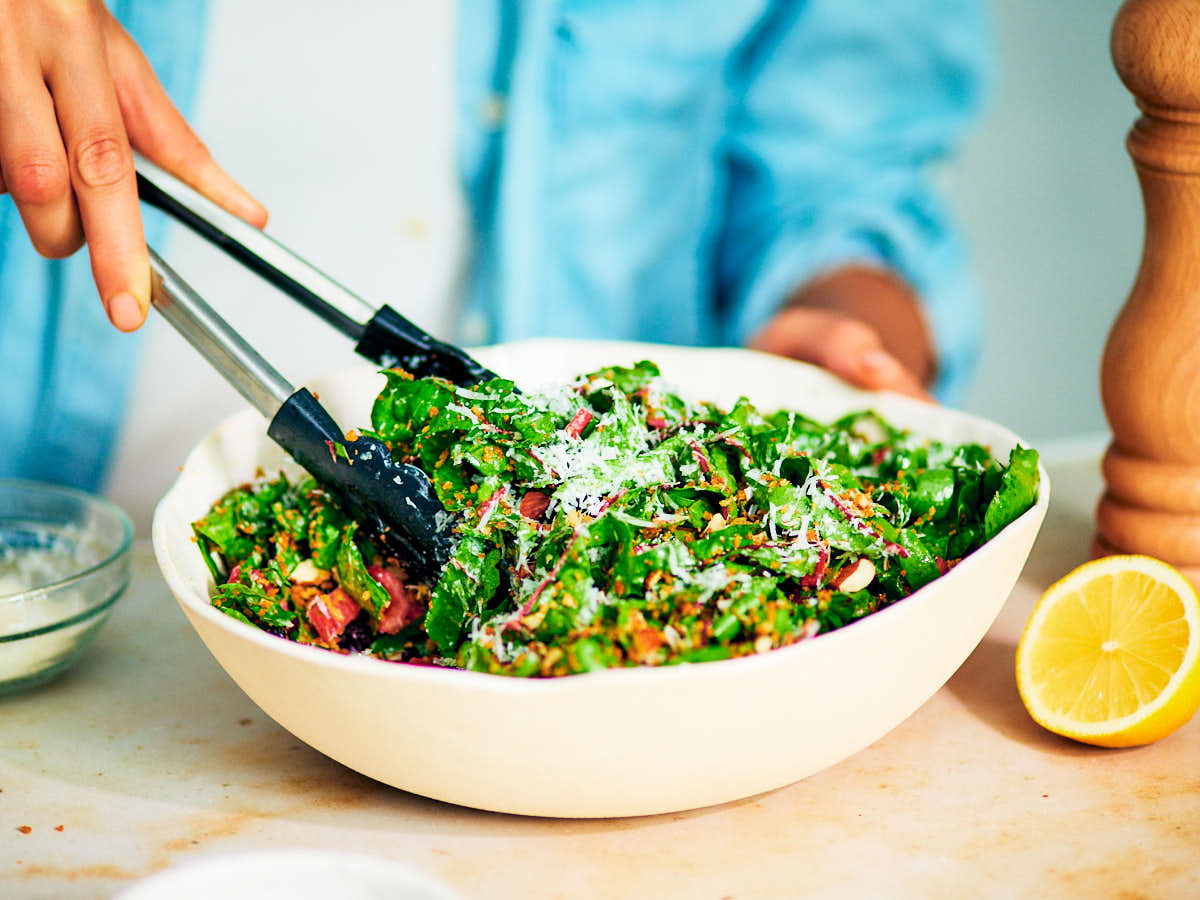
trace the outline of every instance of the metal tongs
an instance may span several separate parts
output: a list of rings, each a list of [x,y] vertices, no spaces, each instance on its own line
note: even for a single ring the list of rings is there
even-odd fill
[[[152,304],[176,330],[206,358],[246,400],[269,420],[268,435],[329,490],[352,516],[422,576],[435,578],[453,553],[455,517],[441,505],[426,473],[414,465],[397,462],[383,443],[362,435],[352,441],[307,389],[295,388],[150,248]],[[356,342],[355,352],[384,366],[399,365],[418,377],[435,375],[464,386],[497,377],[461,349],[438,340],[386,305],[377,309],[273,239],[229,213],[136,153],[137,184],[142,201],[162,210],[276,286]]]

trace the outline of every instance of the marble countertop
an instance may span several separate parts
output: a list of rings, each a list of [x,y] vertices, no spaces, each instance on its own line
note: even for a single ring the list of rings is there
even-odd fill
[[[887,736],[844,762],[784,789],[719,807],[649,818],[589,821],[533,819],[468,810],[410,795],[356,774],[303,745],[261,713],[213,661],[160,579],[148,544],[136,547],[133,586],[85,658],[61,679],[39,690],[0,700],[0,897],[108,897],[134,879],[217,852],[282,847],[343,849],[401,860],[446,882],[467,898],[868,896],[987,897],[1199,896],[1200,883],[1200,719],[1153,746],[1117,751],[1091,748],[1049,735],[1029,719],[1019,701],[1012,672],[1016,641],[1035,599],[1047,585],[1086,558],[1099,479],[1094,454],[1050,465],[1054,495],[1047,521],[1020,582],[995,625],[957,674],[921,709]]]

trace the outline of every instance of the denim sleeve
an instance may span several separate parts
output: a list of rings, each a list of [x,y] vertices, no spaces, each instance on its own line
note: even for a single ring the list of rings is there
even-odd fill
[[[103,480],[126,402],[141,336],[118,333],[107,321],[93,284],[86,249],[65,260],[43,260],[33,251],[10,196],[0,197],[0,377],[4,385],[3,415],[0,419],[0,477],[14,477],[65,483],[94,491]],[[109,6],[148,56],[165,88],[185,114],[190,109],[195,92],[206,18],[206,0],[114,0]],[[160,216],[150,214],[145,221],[147,241],[159,240],[165,225]]]
[[[731,103],[726,153],[728,204],[719,249],[718,290],[727,341],[741,344],[763,325],[793,289],[831,267],[856,262],[886,267],[902,276],[921,296],[940,360],[935,393],[946,402],[958,401],[974,366],[981,324],[977,291],[967,271],[963,244],[929,183],[929,168],[954,147],[981,102],[991,67],[990,31],[980,0],[810,0],[806,4],[774,3],[734,57],[728,71]]]

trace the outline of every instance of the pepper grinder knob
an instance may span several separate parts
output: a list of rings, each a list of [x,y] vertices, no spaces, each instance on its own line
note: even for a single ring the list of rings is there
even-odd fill
[[[1102,464],[1106,490],[1097,507],[1093,554],[1145,553],[1175,565],[1200,588],[1200,5],[1193,0],[1128,0],[1117,13],[1110,47],[1117,71],[1142,112],[1126,139],[1145,202],[1145,240],[1141,265],[1132,290],[1109,335],[1101,363],[1101,396],[1113,437]]]

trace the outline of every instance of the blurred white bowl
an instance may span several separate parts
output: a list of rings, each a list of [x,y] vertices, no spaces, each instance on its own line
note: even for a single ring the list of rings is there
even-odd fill
[[[259,900],[265,897],[280,896],[295,900],[461,900],[461,896],[441,882],[406,864],[368,855],[320,849],[293,848],[211,855],[176,866],[136,882],[117,896],[117,900]]]
[[[343,764],[378,780],[425,796],[488,810],[545,816],[598,817],[661,813],[725,802],[786,785],[840,761],[888,733],[943,685],[977,645],[998,613],[1021,571],[1047,509],[1050,485],[1044,469],[1037,506],[946,575],[899,603],[826,635],[766,654],[718,662],[657,668],[623,669],[545,680],[527,680],[345,656],[282,640],[224,615],[209,605],[210,578],[189,528],[225,490],[284,464],[284,455],[266,437],[263,418],[249,409],[223,422],[191,452],[180,477],[155,511],[153,545],[165,579],[211,653],[254,702],[298,738]],[[897,424],[945,442],[979,442],[1003,459],[1018,440],[1010,431],[976,417],[892,395],[858,392],[814,367],[744,350],[542,339],[497,346],[477,353],[487,365],[530,389],[604,366],[652,358],[668,380],[693,397],[730,405],[742,393],[766,410],[789,407],[826,422],[852,409],[872,407]],[[315,382],[321,401],[345,428],[365,423],[383,377],[364,367]]]

